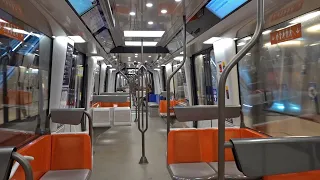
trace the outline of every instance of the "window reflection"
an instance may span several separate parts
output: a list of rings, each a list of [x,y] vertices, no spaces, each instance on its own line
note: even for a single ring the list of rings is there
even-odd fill
[[[187,82],[186,84],[185,68],[183,65],[180,70],[173,76],[174,88],[175,95],[174,93],[175,100],[176,100],[180,103],[186,105],[188,105],[188,100],[187,102],[188,96],[187,98],[188,93]],[[180,61],[175,61],[172,63],[173,67],[173,71],[175,71],[180,65],[181,61],[179,60]]]
[[[320,80],[318,74],[320,66],[319,62],[320,52],[320,42],[318,25],[320,21],[320,16],[314,16],[307,18],[301,18],[303,15],[290,22],[284,22],[265,31],[259,41],[243,59],[239,62],[239,75],[242,107],[245,114],[246,124],[250,126],[274,136],[303,135],[319,135],[320,122],[318,92],[319,92]],[[270,33],[280,29],[292,26],[294,23],[301,23],[302,29],[302,37],[272,45],[270,41]],[[244,38],[236,42],[238,51],[248,42],[248,38]]]
[[[31,28],[20,21],[13,18],[9,21],[2,19],[0,21],[0,123],[0,127],[34,132],[36,128],[43,124],[47,115],[49,91],[49,79],[51,55],[51,39]],[[1,11],[0,16],[4,15],[8,18],[8,15]]]

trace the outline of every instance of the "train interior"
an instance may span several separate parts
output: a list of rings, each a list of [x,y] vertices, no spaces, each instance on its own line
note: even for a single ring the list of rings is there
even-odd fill
[[[0,179],[24,180],[68,180],[72,179],[87,180],[206,180],[210,179],[225,180],[318,180],[320,176],[320,109],[317,91],[320,91],[320,81],[317,77],[317,70],[320,66],[320,1],[316,0],[118,0],[1,0],[0,5]]]

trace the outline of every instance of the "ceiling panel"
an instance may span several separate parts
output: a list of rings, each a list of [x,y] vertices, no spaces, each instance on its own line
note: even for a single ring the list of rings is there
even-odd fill
[[[142,0],[111,0],[112,8],[116,17],[116,21],[121,30],[150,30],[165,31],[169,30],[172,26],[172,19],[176,19],[177,14],[181,15],[181,13],[178,9],[179,2],[175,2],[175,0],[147,0],[149,1],[144,0],[143,9],[141,8],[141,4]],[[161,38],[148,38],[148,40],[155,41],[159,42]],[[146,3],[151,3],[154,5],[151,7],[146,7]],[[136,40],[139,38],[127,38],[124,40]],[[163,14],[160,11],[164,9],[167,10],[167,13]],[[137,14],[134,16],[130,16],[129,13],[134,12]],[[152,20],[153,24],[151,26],[147,23]],[[141,12],[143,12],[143,16],[141,19]]]

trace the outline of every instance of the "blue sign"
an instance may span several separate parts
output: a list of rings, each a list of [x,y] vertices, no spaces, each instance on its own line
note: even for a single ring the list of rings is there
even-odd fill
[[[69,2],[76,11],[80,16],[86,12],[94,6],[95,2],[95,0],[68,0]]]
[[[231,13],[246,2],[248,1],[246,0],[211,0],[206,6],[207,10],[208,9],[217,16],[221,19],[222,19]]]

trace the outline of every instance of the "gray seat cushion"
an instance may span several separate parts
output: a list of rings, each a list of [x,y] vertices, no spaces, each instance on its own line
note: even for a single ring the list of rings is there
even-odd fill
[[[148,106],[151,107],[155,107],[153,108],[159,107],[159,104],[158,104],[154,102],[148,102]]]
[[[238,169],[235,162],[233,161],[228,161],[226,162],[225,163],[225,179],[233,179],[248,180],[252,180],[260,179],[262,178],[253,177],[255,178],[250,177],[250,178],[246,176],[241,172]],[[212,168],[217,172],[218,172],[218,163],[216,162],[212,162],[210,163],[209,163]]]
[[[48,171],[45,175],[40,178],[40,180],[73,180],[71,179],[78,180],[88,180],[90,176],[90,170],[86,169],[78,169],[76,170],[60,170]]]
[[[212,179],[216,179],[217,175],[217,173],[206,163],[182,163],[178,164],[172,164],[168,166],[169,170],[171,175],[174,180],[202,180],[207,179],[205,180]]]

